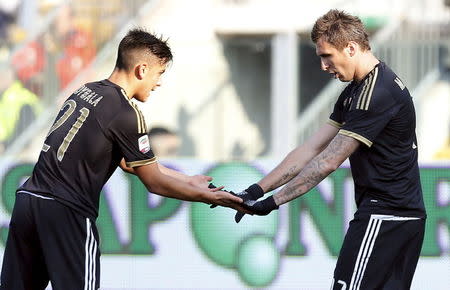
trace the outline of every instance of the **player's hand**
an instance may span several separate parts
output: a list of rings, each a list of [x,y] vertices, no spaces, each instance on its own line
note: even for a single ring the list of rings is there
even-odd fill
[[[272,211],[278,209],[279,207],[275,202],[273,196],[269,196],[269,197],[265,199],[260,201],[252,200],[248,200],[244,202],[244,206],[247,210],[251,211],[252,214],[260,215],[262,216],[267,215]],[[238,224],[244,215],[245,214],[241,212],[237,212],[235,216],[235,220]]]
[[[209,183],[208,188],[213,192],[221,190],[225,187],[224,186],[216,187],[213,183]],[[218,206],[216,204],[212,204],[211,206],[210,204],[210,208],[214,208]],[[235,194],[231,191],[227,191],[225,190],[223,191],[230,192],[231,194]]]
[[[192,175],[194,176],[190,176],[189,179],[188,183],[194,186],[204,188],[208,188],[209,185],[213,178],[209,176],[203,175]]]
[[[244,207],[249,209],[253,214],[264,216],[269,214],[270,212],[279,208],[280,207],[276,204],[273,196],[270,196],[265,199],[258,201],[253,200],[249,200],[244,202]]]
[[[216,191],[212,196],[211,204],[212,202],[212,204],[217,206],[218,205],[235,209],[236,210],[241,211],[248,214],[252,214],[252,213],[247,207],[243,205],[243,199],[232,193],[225,191]]]
[[[264,191],[263,190],[257,183],[253,184],[243,191],[236,194],[238,196],[242,198],[244,202],[244,204],[248,201],[255,201],[257,200],[264,195]],[[240,220],[241,220],[244,215],[244,213],[238,211],[235,216],[235,220],[237,224]]]

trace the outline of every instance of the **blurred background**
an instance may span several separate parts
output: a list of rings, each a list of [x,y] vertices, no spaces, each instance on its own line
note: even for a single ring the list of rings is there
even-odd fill
[[[162,86],[152,94],[147,104],[138,103],[149,125],[150,144],[163,163],[189,174],[209,174],[232,190],[239,190],[258,179],[277,165],[288,152],[301,143],[328,119],[335,101],[345,85],[320,70],[320,62],[310,38],[310,31],[315,20],[333,7],[359,16],[367,27],[374,54],[396,72],[410,90],[416,106],[419,156],[430,214],[425,264],[420,264],[413,289],[430,289],[426,282],[431,278],[437,284],[431,289],[448,289],[450,282],[450,249],[450,0],[333,0],[311,1],[287,0],[76,0],[1,0],[0,5],[0,171],[2,206],[0,213],[5,236],[16,187],[29,173],[40,152],[43,141],[62,103],[76,89],[86,82],[108,78],[114,67],[118,43],[130,28],[140,26],[167,38],[174,55],[174,61],[164,76]],[[345,164],[341,170],[346,177],[340,180],[339,173],[329,178],[317,189],[321,200],[310,199],[308,205],[292,204],[270,221],[260,237],[263,218],[237,226],[231,222],[233,212],[218,208],[211,215],[222,213],[229,222],[215,221],[236,237],[230,242],[234,245],[228,254],[237,258],[229,261],[216,255],[198,235],[196,225],[210,218],[195,215],[211,210],[173,201],[171,215],[163,216],[156,214],[164,203],[163,199],[145,197],[146,206],[135,212],[132,206],[137,200],[135,180],[117,172],[105,188],[99,225],[103,241],[102,289],[203,288],[235,288],[260,287],[308,289],[329,289],[336,253],[325,233],[333,230],[331,225],[320,227],[322,215],[314,215],[314,209],[342,219],[341,230],[334,237],[339,245],[352,209],[352,190]],[[246,265],[244,256],[253,247],[272,254],[265,276],[249,269],[262,267],[261,260],[255,265]],[[142,219],[142,244],[149,244],[156,236],[168,250],[133,250],[136,221],[132,217],[137,212],[137,220]],[[311,235],[298,243],[320,246],[293,251],[292,238]],[[157,230],[149,230],[151,221],[158,221]],[[301,209],[297,216],[292,215],[296,205]],[[168,274],[174,269],[179,270],[174,278]],[[212,278],[205,278],[201,271],[208,271]],[[245,244],[249,235],[258,237]],[[219,235],[216,242],[225,240]]]
[[[141,26],[168,38],[174,53],[174,61],[164,78],[163,85],[146,104],[140,104],[150,127],[159,127],[178,135],[178,142],[167,141],[170,153],[179,156],[200,158],[210,160],[249,160],[260,157],[282,157],[316,130],[330,115],[330,109],[344,85],[321,71],[319,61],[310,38],[310,30],[315,20],[331,8],[338,8],[360,16],[370,33],[374,53],[396,71],[412,93],[417,111],[420,161],[449,160],[450,104],[449,72],[450,68],[450,9],[448,0],[380,1],[320,1],[316,3],[285,0],[204,0],[186,1],[166,0],[100,1],[26,0],[7,0],[0,3],[0,65],[2,72],[0,83],[0,133],[1,151],[5,154],[35,159],[40,149],[41,142],[60,105],[71,92],[85,82],[108,77],[114,66],[118,43],[130,27]]]

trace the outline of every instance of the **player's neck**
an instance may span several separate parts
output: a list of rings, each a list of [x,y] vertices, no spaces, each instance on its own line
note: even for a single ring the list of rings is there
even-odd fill
[[[132,82],[129,77],[129,76],[126,72],[117,70],[115,69],[109,77],[108,80],[117,85],[121,87],[125,92],[128,98],[130,99],[133,97],[134,93]]]
[[[369,74],[380,61],[369,51],[368,51],[361,55],[361,58],[358,67],[356,68],[354,81],[359,82],[364,79],[367,74]]]

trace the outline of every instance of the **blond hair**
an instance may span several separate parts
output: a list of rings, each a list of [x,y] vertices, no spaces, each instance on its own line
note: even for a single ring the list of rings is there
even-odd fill
[[[316,21],[311,32],[311,38],[314,43],[321,39],[329,43],[338,49],[341,50],[347,45],[349,41],[354,41],[360,45],[363,50],[369,50],[371,49],[369,44],[368,35],[362,22],[359,18],[338,10],[334,9],[328,12],[316,20]]]

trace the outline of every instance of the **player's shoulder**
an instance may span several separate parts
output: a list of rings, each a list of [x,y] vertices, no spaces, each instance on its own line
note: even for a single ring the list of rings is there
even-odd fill
[[[127,103],[124,108],[121,119],[132,127],[131,129],[136,131],[141,134],[142,133],[146,133],[147,131],[147,127],[146,122],[144,116],[142,112],[139,108],[137,104],[130,100],[128,100]]]
[[[348,94],[350,96],[350,100],[347,102],[351,104],[351,110],[357,110],[368,111],[377,97],[382,90],[380,84],[380,64],[377,64],[362,80],[358,81],[354,80],[347,86]]]
[[[98,81],[86,83],[78,88],[72,93],[71,97],[76,103],[88,108],[101,112],[105,111],[105,109],[112,110],[120,104],[119,92],[118,88],[111,83],[109,83],[104,80],[102,81]]]
[[[402,102],[401,100],[410,94],[403,83],[400,79],[384,62],[379,62],[374,68],[365,78],[359,98],[355,105],[357,109],[367,110],[376,112],[385,110],[390,107]]]
[[[142,113],[138,109],[137,105],[130,101],[126,93],[123,88],[107,79],[104,80],[87,83],[74,92],[75,98],[82,102],[92,102],[93,99],[89,97],[94,93],[100,101],[96,105],[95,103],[97,120],[105,126],[109,126],[113,123],[132,122],[142,117]]]
[[[122,88],[120,91],[120,104],[119,108],[115,112],[114,116],[112,116],[112,120],[111,125],[115,127],[119,127],[127,130],[131,130],[136,131],[139,133],[147,133],[147,128],[145,120],[142,112],[139,108],[137,104],[128,98],[125,92]]]
[[[105,80],[89,83],[84,85],[91,88],[97,92],[105,97],[104,107],[104,111],[109,112],[114,115],[135,115],[135,113],[138,109],[136,104],[131,101],[123,88],[117,85],[106,79]]]
[[[120,93],[121,87],[117,85],[106,79],[102,80],[88,83],[83,86],[86,87],[94,91],[105,98],[106,103],[110,104],[115,102],[120,103],[120,97]]]
[[[389,66],[382,62],[380,62],[379,69],[380,72],[375,91],[379,98],[387,98],[392,99],[393,102],[398,103],[402,103],[411,99],[410,93],[404,82]]]
[[[387,91],[391,93],[396,93],[399,91],[404,91],[406,88],[406,86],[399,76],[387,65],[383,62],[380,62],[379,66],[378,64],[378,77],[376,85],[377,90],[383,90]]]

